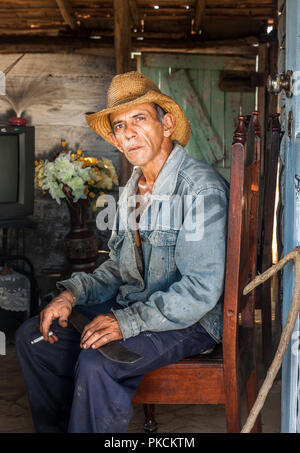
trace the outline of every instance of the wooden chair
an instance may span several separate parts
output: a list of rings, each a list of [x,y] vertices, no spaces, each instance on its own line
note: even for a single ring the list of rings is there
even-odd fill
[[[260,160],[260,131],[257,111],[250,116],[239,116],[232,147],[227,247],[224,299],[223,343],[215,348],[214,352],[206,356],[194,356],[145,374],[133,398],[132,403],[144,404],[145,414],[145,431],[152,432],[158,428],[154,416],[154,404],[225,404],[227,432],[241,432],[241,408],[240,399],[243,392],[247,395],[248,412],[250,410],[257,396],[257,379],[255,349],[255,324],[254,320],[255,302],[255,291],[246,296],[242,295],[243,288],[256,274],[258,221]],[[256,432],[260,431],[260,419],[252,430]]]
[[[274,221],[274,214],[276,191],[276,183],[278,167],[278,161],[280,150],[281,141],[284,134],[281,129],[281,125],[279,119],[280,113],[271,114],[268,121],[267,130],[266,144],[264,156],[264,165],[263,180],[261,183],[260,221],[258,263],[258,270],[262,273],[272,266],[272,245]],[[270,279],[263,284],[257,288],[256,301],[256,308],[261,309],[262,323],[262,344],[263,360],[266,372],[272,362],[273,356],[272,314],[271,299],[271,288]]]

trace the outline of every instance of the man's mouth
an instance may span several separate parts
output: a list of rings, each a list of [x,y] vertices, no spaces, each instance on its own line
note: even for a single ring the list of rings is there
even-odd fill
[[[139,145],[134,145],[136,146],[132,146],[127,149],[127,152],[130,152],[128,153],[136,151],[142,147]]]

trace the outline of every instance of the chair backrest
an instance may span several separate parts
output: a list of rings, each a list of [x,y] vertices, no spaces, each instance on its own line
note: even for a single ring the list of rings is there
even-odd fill
[[[284,133],[281,129],[281,125],[279,120],[280,114],[276,113],[269,116],[268,120],[265,151],[264,154],[264,162],[260,162],[263,167],[263,179],[261,182],[261,189],[262,197],[260,205],[261,210],[260,215],[260,227],[259,231],[260,239],[260,248],[258,268],[259,268],[260,272],[263,272],[272,265],[272,243],[274,220],[274,214],[278,165],[278,161],[280,150],[281,141]],[[262,287],[268,287],[270,282],[269,279]],[[282,248],[281,244],[278,245]]]
[[[233,370],[238,364],[239,357],[238,342],[242,341],[239,337],[240,327],[250,330],[254,325],[255,301],[255,290],[245,297],[241,293],[248,282],[256,275],[257,257],[258,227],[259,196],[261,137],[258,116],[259,112],[253,112],[251,116],[238,116],[238,126],[235,132],[232,146],[230,184],[230,194],[228,220],[228,228],[224,304],[223,335],[223,349],[224,369]]]

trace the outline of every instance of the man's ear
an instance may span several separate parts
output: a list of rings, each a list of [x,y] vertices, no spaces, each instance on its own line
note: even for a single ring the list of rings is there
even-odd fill
[[[111,131],[109,134],[109,139],[112,144],[121,152],[123,153],[123,150],[121,149],[119,144],[115,136]]]
[[[174,130],[175,124],[175,119],[172,113],[166,113],[164,116],[164,136],[167,137],[171,137],[172,134]]]

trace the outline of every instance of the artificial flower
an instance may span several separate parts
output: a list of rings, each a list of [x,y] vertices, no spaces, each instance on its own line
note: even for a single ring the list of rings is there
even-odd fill
[[[80,199],[89,199],[92,203],[93,210],[96,210],[96,196],[104,194],[103,190],[112,190],[114,186],[118,185],[118,179],[116,171],[112,161],[106,158],[99,159],[95,157],[85,157],[81,149],[74,152],[68,149],[66,140],[61,140],[61,150],[56,152],[49,160],[45,160],[35,161],[35,183],[37,188],[48,191],[53,198],[60,204],[62,199],[67,199],[71,198],[75,203]]]

